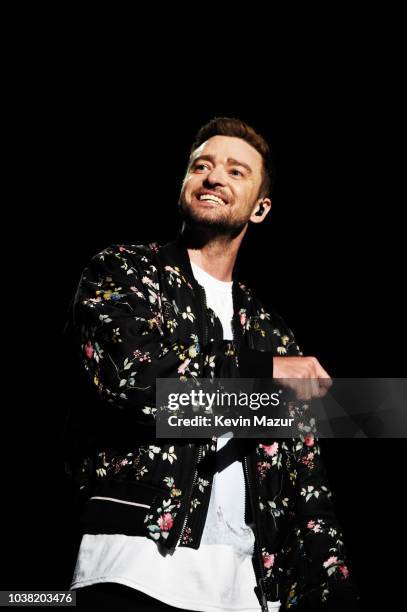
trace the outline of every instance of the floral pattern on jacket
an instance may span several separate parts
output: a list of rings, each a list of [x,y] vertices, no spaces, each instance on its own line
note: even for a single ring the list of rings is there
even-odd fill
[[[219,334],[219,322],[211,309],[206,308],[204,292],[195,281],[189,267],[169,257],[164,248],[154,243],[150,245],[119,245],[110,247],[95,256],[84,270],[75,299],[74,318],[83,367],[113,422],[123,420],[128,432],[134,431],[134,441],[124,452],[116,450],[114,444],[98,449],[93,456],[82,459],[80,486],[85,490],[96,482],[144,484],[158,491],[144,517],[145,535],[162,544],[198,547],[203,526],[201,514],[209,499],[212,481],[186,472],[197,464],[197,443],[139,438],[140,431],[152,431],[155,421],[155,378],[173,377],[181,379],[235,377],[240,376],[239,351],[242,342],[251,349],[270,355],[302,355],[291,331],[276,313],[266,311],[244,283],[234,282],[234,341],[224,341]],[[262,567],[253,559],[256,576],[264,578],[264,587],[269,598],[281,597],[285,609],[296,608],[306,601],[316,606],[326,603],[337,593],[350,593],[349,602],[354,599],[342,533],[335,516],[317,439],[312,432],[312,427],[306,427],[296,440],[259,440],[251,456],[257,501],[256,518],[259,527]],[[215,453],[215,439],[200,448],[203,455]],[[170,539],[172,531],[178,535],[174,542]],[[191,494],[186,499],[186,493],[192,485]]]

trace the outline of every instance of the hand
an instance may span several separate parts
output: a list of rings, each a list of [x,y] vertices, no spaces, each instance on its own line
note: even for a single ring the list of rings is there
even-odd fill
[[[332,380],[329,375],[320,364],[315,357],[292,356],[294,357],[273,357],[273,378],[283,385],[288,387],[294,390],[298,399],[306,401],[316,397],[324,397],[332,384]]]

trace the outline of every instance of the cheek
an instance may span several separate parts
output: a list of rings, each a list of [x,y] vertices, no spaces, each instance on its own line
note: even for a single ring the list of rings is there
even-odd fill
[[[236,200],[237,201],[242,205],[247,206],[251,203],[252,199],[252,195],[251,191],[252,191],[250,187],[241,185],[238,185],[234,190],[234,196]]]
[[[252,185],[248,185],[245,190],[244,197],[247,205],[250,207],[254,204],[258,190],[257,187],[256,187]]]
[[[197,187],[196,182],[197,181],[194,181],[195,176],[192,176],[185,178],[182,185],[182,193],[187,194],[191,194],[192,191]]]

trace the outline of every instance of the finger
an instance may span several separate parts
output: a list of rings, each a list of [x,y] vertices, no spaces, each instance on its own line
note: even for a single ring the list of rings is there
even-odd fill
[[[322,393],[321,397],[325,397],[329,390],[332,386],[334,381],[330,378],[320,378],[319,381],[321,392]]]
[[[328,392],[328,386],[321,384],[322,383],[322,379],[320,379],[319,382],[320,382],[319,387],[319,397],[321,398],[326,396]]]
[[[326,386],[330,387],[332,383],[329,383],[329,381],[333,381],[332,380],[330,376],[326,370],[317,362],[317,378],[323,379],[323,380],[327,381],[327,385]]]
[[[296,379],[296,389],[297,387],[296,396],[298,400],[305,401],[310,401],[312,398],[312,379]]]
[[[321,393],[320,381],[317,377],[317,379],[312,379],[312,387],[313,397],[315,398],[319,398]]]

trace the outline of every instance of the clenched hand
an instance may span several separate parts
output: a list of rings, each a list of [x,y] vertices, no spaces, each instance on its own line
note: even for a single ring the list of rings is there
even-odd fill
[[[324,397],[332,384],[332,380],[326,371],[315,357],[294,356],[290,357],[273,357],[273,377],[277,382],[294,390],[298,399],[307,401],[317,397]]]

